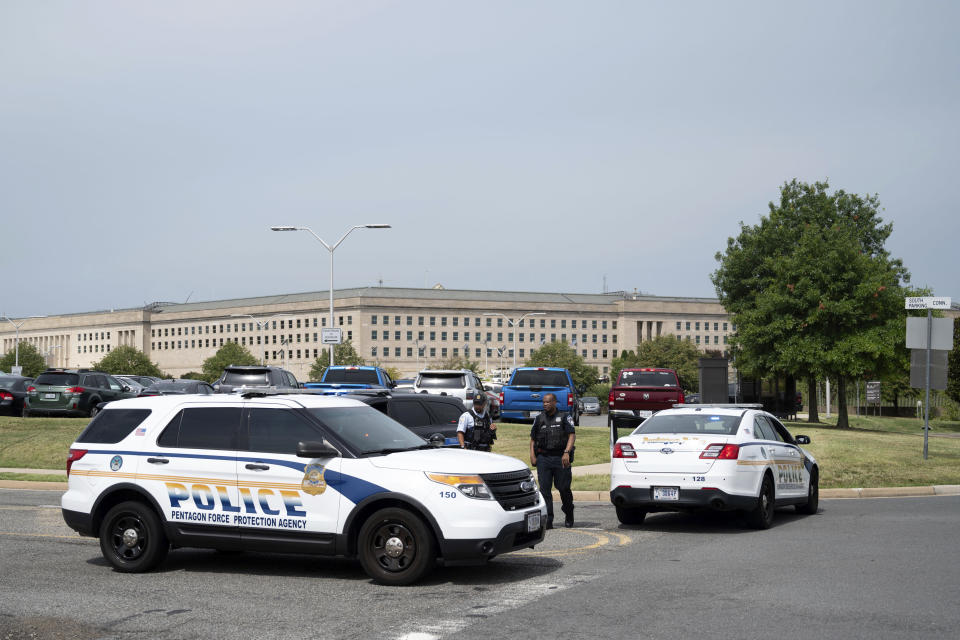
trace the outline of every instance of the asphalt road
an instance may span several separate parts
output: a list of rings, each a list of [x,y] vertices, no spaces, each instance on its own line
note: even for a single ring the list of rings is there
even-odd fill
[[[438,568],[421,584],[396,589],[372,584],[355,561],[253,553],[233,555],[201,550],[174,550],[158,572],[139,575],[115,574],[102,559],[97,541],[76,536],[61,522],[57,492],[0,489],[0,639],[39,638],[384,638],[410,640],[553,637],[606,638],[957,638],[960,621],[960,552],[954,542],[960,518],[960,496],[899,499],[823,500],[817,516],[800,516],[781,510],[771,531],[744,530],[731,515],[657,514],[640,527],[621,527],[609,504],[578,505],[577,528],[550,531],[546,542],[535,550],[503,556],[480,568]]]

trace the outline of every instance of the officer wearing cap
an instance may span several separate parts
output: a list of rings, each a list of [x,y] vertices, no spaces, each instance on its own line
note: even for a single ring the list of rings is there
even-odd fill
[[[483,451],[491,451],[492,442],[496,439],[496,427],[486,409],[486,393],[480,392],[473,398],[473,407],[462,414],[458,422],[457,437],[461,448],[473,449]]]
[[[553,393],[546,393],[543,398],[544,411],[537,416],[531,429],[530,452],[531,464],[537,468],[540,490],[547,507],[546,529],[553,528],[553,502],[551,485],[555,486],[560,496],[565,519],[565,527],[572,527],[574,523],[573,514],[574,510],[573,497],[571,489],[572,475],[571,466],[574,452],[575,430],[573,421],[569,414],[558,411],[556,397]]]

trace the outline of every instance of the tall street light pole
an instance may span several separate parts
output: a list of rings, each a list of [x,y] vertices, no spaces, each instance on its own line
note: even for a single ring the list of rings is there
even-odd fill
[[[231,314],[231,317],[245,317],[249,318],[255,322],[258,328],[261,341],[260,357],[261,365],[265,365],[265,349],[266,343],[264,339],[263,332],[264,326],[268,325],[270,320],[279,317],[286,317],[291,316],[294,314],[284,313],[279,314],[275,314],[264,319],[262,321],[257,319],[254,315],[248,314]]]
[[[499,312],[490,312],[482,314],[485,316],[500,316],[507,319],[510,327],[514,329],[513,334],[513,368],[517,368],[517,331],[516,329],[519,323],[523,321],[526,318],[532,316],[542,316],[547,314],[544,312],[530,312],[522,315],[516,319],[512,319],[504,314]],[[502,369],[502,362],[501,364],[501,371]]]
[[[377,229],[392,228],[390,224],[365,224],[352,226],[333,246],[328,244],[314,232],[309,228],[305,227],[285,226],[275,226],[271,227],[271,231],[307,231],[317,239],[328,251],[330,255],[330,273],[329,296],[329,313],[330,329],[334,328],[334,257],[334,252],[337,248],[353,230],[361,228]],[[330,343],[329,350],[329,367],[334,365],[334,345]]]
[[[7,316],[3,317],[14,326],[16,330],[15,341],[15,365],[13,366],[19,367],[19,332],[20,328],[28,319],[37,318],[42,318],[47,316],[28,316],[17,323]]]

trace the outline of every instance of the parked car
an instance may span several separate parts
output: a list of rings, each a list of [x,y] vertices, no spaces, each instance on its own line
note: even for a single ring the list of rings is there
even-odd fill
[[[472,371],[468,369],[460,369],[458,370],[422,370],[417,377],[414,387],[415,393],[427,393],[452,396],[460,399],[464,409],[471,408],[473,400],[476,394],[485,394],[484,387],[478,376]]]
[[[118,374],[113,376],[122,381],[133,381],[145,388],[156,382],[159,382],[162,378],[151,376],[123,374]]]
[[[239,392],[248,387],[272,387],[276,389],[297,389],[302,387],[292,373],[279,367],[254,365],[250,366],[238,365],[229,365],[218,380],[214,382],[212,386],[217,393],[232,393]]]
[[[601,415],[601,406],[598,398],[593,396],[587,396],[582,398],[581,399],[581,410],[584,415]]]
[[[209,395],[215,393],[213,387],[209,384],[203,381],[190,379],[172,379],[168,380],[162,380],[142,390],[138,396],[145,397],[161,395],[179,395],[194,394]]]
[[[139,382],[132,377],[116,375],[114,376],[117,380],[131,388],[131,392],[138,396],[139,396],[143,389],[154,383],[144,384]]]
[[[354,392],[347,397],[359,400],[381,411],[426,440],[437,444],[437,438],[442,438],[442,444],[454,445],[458,442],[456,432],[459,419],[464,412],[462,404],[458,398],[427,394],[398,393],[371,390]]]
[[[33,378],[20,376],[4,375],[0,377],[0,413],[8,415],[22,416],[28,384],[33,381]]]
[[[130,388],[108,374],[86,369],[49,369],[39,375],[27,388],[26,402],[22,416],[40,415],[93,416],[99,412],[102,403],[108,403],[119,399],[135,397]]]
[[[392,388],[396,385],[384,368],[373,366],[346,365],[334,365],[326,368],[320,382],[307,382],[301,385],[305,388],[323,390],[326,395],[344,395],[356,390],[367,389],[387,389]]]
[[[505,417],[515,419],[534,419],[543,409],[543,396],[548,393],[556,397],[558,410],[569,413],[575,425],[579,425],[580,408],[577,401],[578,393],[569,371],[565,368],[551,367],[518,367],[507,384],[503,386],[500,395],[501,412]]]

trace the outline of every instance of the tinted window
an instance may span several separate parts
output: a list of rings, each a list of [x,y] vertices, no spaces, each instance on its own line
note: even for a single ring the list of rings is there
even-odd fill
[[[322,439],[322,433],[294,411],[287,409],[254,408],[248,411],[248,450],[252,451],[278,453],[295,455],[298,443],[302,441],[317,441]]]
[[[112,444],[118,443],[128,435],[150,415],[151,411],[147,409],[113,409],[107,408],[97,414],[76,440],[78,442]]]
[[[466,386],[463,374],[422,374],[418,381],[418,386],[427,389],[460,389]]]
[[[121,383],[115,379],[107,375],[106,379],[111,389],[116,391],[120,391],[122,387]]]
[[[510,383],[511,386],[549,386],[564,387],[569,385],[566,373],[563,371],[539,370],[517,370]]]
[[[204,407],[202,408],[191,408],[180,411],[166,427],[158,440],[158,446],[187,448],[235,450],[241,411],[239,407],[218,407],[212,408]]]
[[[395,400],[390,406],[390,416],[407,427],[423,426],[431,424],[432,420],[426,410],[419,402],[414,400],[400,401]]]
[[[378,384],[379,382],[376,371],[371,369],[329,369],[322,380],[328,383],[349,383]]]
[[[664,371],[622,371],[617,382],[617,386],[669,387],[677,387],[678,383],[676,375],[672,372]]]
[[[269,384],[268,379],[268,373],[265,369],[260,371],[242,372],[226,371],[224,375],[223,384],[231,386],[266,386]]]
[[[642,423],[633,433],[638,434],[683,433],[700,433],[720,435],[731,435],[735,434],[741,419],[739,415],[712,415],[699,412],[695,414],[656,414]]]
[[[80,380],[78,374],[55,372],[50,373],[41,373],[36,379],[35,384],[40,385],[63,386],[76,386]]]
[[[768,421],[775,433],[776,439],[782,441],[790,443],[795,443],[793,438],[782,424],[774,418],[767,416],[766,417]]]
[[[413,433],[397,422],[369,406],[360,407],[315,408],[307,410],[333,433],[361,454],[378,452],[385,449],[403,450],[427,447],[423,439]]]
[[[755,437],[759,439],[770,440],[776,440],[773,430],[764,416],[758,416],[760,415],[754,417],[754,429]]]
[[[19,378],[13,377],[0,377],[0,388],[3,388],[11,390],[23,390],[25,385],[25,381]]]
[[[440,423],[454,424],[458,423],[460,417],[464,411],[462,406],[443,402],[430,402],[429,405],[435,415]]]

